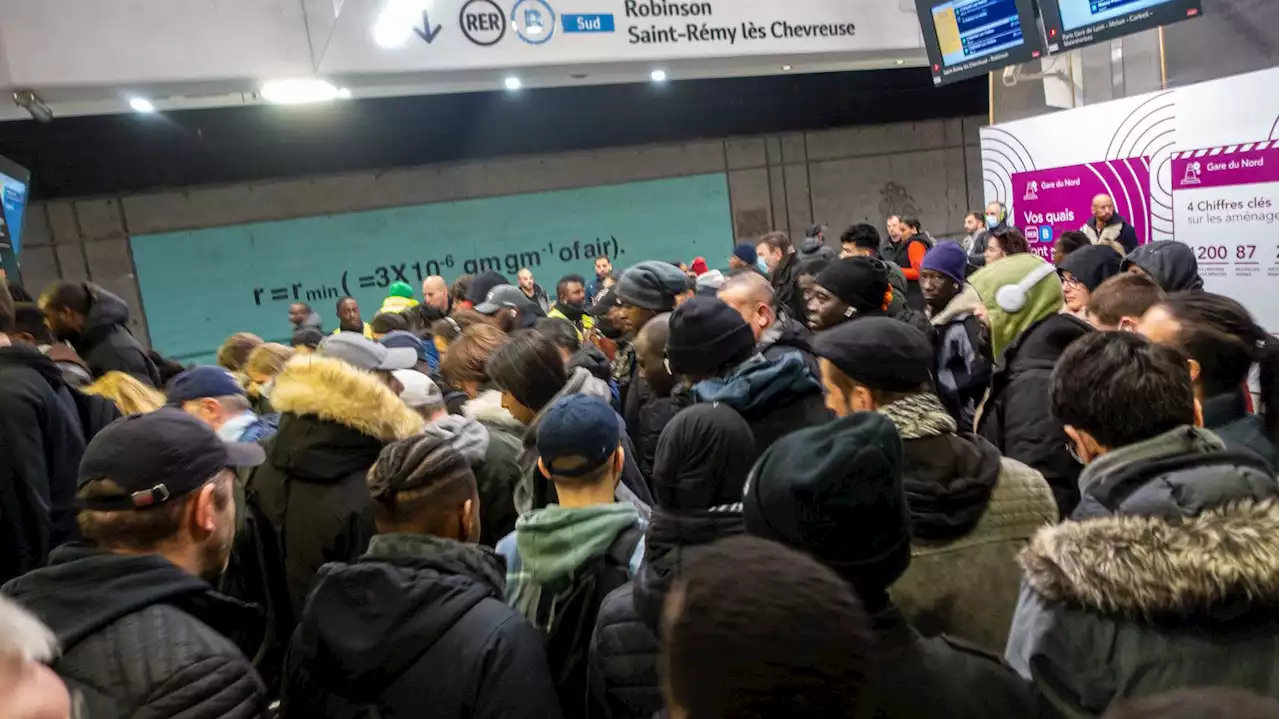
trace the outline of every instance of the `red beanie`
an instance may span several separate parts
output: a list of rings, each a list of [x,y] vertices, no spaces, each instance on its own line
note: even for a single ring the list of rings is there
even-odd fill
[[[708,266],[704,257],[695,257],[690,267],[691,271],[696,275],[700,276],[708,271]]]

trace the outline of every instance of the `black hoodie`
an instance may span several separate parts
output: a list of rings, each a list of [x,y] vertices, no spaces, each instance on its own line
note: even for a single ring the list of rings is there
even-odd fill
[[[98,719],[121,717],[246,718],[264,716],[267,701],[260,679],[244,653],[258,641],[259,616],[251,607],[216,593],[209,585],[157,555],[119,555],[80,544],[70,544],[53,551],[49,565],[5,584],[2,592],[33,612],[56,636],[63,654],[51,667],[84,699],[88,716]]]
[[[1180,242],[1170,240],[1153,242],[1139,247],[1128,255],[1123,262],[1122,269],[1126,270],[1134,264],[1144,271],[1167,293],[1203,289],[1203,282],[1198,273],[1198,265],[1193,249],[1189,246]]]
[[[505,583],[503,561],[488,548],[408,533],[375,536],[366,554],[353,564],[331,563],[321,570],[287,657],[282,709],[285,717],[324,717],[338,719],[370,716],[461,717],[560,717],[558,698],[548,670],[543,636],[503,600]]]
[[[87,364],[96,378],[111,371],[119,371],[132,375],[140,381],[157,388],[163,387],[159,372],[145,350],[126,327],[130,312],[123,300],[102,288],[90,285],[93,301],[79,335],[73,339],[72,344]]]
[[[113,405],[100,398],[88,397],[66,387],[58,364],[31,346],[18,345],[0,348],[0,582],[44,565],[51,548],[76,537],[74,501],[79,463],[87,441],[97,429],[120,415]]]

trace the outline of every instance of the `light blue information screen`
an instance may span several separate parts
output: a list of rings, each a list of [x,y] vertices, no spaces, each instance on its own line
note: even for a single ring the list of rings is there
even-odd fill
[[[734,244],[726,175],[716,174],[412,206],[132,237],[131,246],[152,342],[161,353],[183,362],[210,361],[218,345],[232,332],[251,331],[269,340],[288,342],[292,329],[286,314],[292,302],[308,302],[331,330],[337,326],[335,305],[343,295],[357,298],[365,321],[371,320],[394,281],[407,281],[419,294],[422,278],[438,273],[450,282],[458,276],[494,269],[514,280],[518,269],[528,266],[553,299],[555,281],[569,272],[592,277],[595,256],[608,255],[617,271],[642,260],[687,261],[704,255],[712,267],[723,265]]]

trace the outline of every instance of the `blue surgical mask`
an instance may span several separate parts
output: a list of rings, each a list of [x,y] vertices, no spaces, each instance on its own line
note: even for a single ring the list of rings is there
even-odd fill
[[[995,216],[990,215],[986,215],[986,225],[988,229],[994,229],[998,227],[1000,223],[999,219]]]
[[[762,272],[767,273],[769,272],[769,269],[764,258],[762,257],[758,257],[757,262],[757,266]]]

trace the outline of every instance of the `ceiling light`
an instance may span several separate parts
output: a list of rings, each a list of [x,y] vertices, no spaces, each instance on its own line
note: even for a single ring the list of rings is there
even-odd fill
[[[352,96],[352,91],[348,88],[339,88],[336,93],[336,99],[350,99]]]
[[[521,89],[522,83],[518,77],[513,76],[505,77],[504,84],[505,88],[512,91]]]
[[[899,60],[895,60],[895,64],[898,65],[903,65],[906,61],[902,59],[897,59]]]
[[[653,82],[659,83],[663,82],[667,79],[667,75],[665,71],[660,69],[655,69],[650,73],[650,77]]]
[[[133,97],[129,99],[129,106],[136,112],[144,114],[154,113],[156,109],[153,103],[147,99],[142,97]]]
[[[265,82],[260,89],[260,96],[270,102],[280,104],[300,104],[330,101],[344,96],[343,92],[327,81],[313,78],[302,78],[299,79],[276,80]]]
[[[372,33],[375,43],[383,48],[390,49],[402,47],[413,37],[416,24],[423,20],[424,3],[420,0],[388,0],[383,9],[377,16],[372,27]]]
[[[791,65],[782,65],[781,68],[782,71],[789,71],[793,68],[792,67]]]

